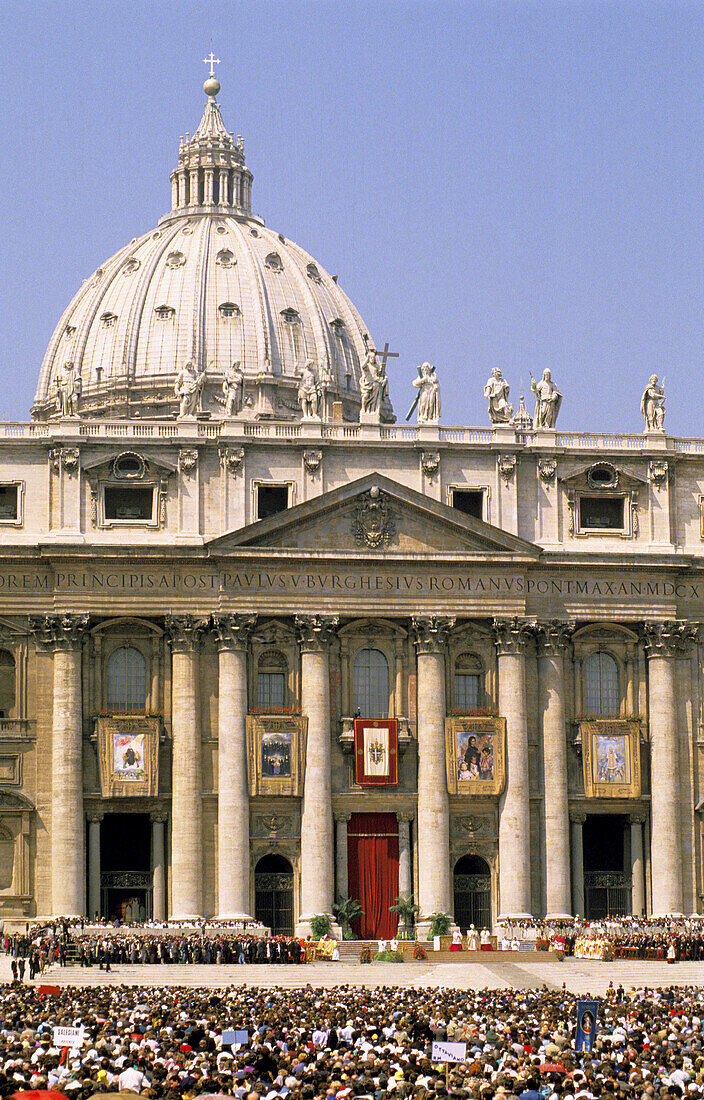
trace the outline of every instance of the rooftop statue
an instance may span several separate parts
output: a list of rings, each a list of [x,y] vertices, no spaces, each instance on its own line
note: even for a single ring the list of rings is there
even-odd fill
[[[644,418],[646,431],[663,431],[664,418],[665,412],[664,381],[659,385],[657,375],[652,375],[642,395],[640,410]]]
[[[225,416],[230,417],[237,415],[242,409],[244,402],[244,374],[239,360],[226,369],[221,388],[225,398]]]
[[[63,417],[78,415],[78,400],[81,390],[81,377],[73,361],[66,361],[58,370],[56,376],[56,398],[59,415]]]
[[[206,372],[198,372],[193,361],[188,361],[185,365],[177,374],[174,386],[174,392],[180,403],[178,417],[195,416],[199,409],[202,390]]]
[[[307,360],[302,370],[300,376],[298,388],[298,400],[304,419],[312,419],[319,416],[319,409],[321,392],[313,361]]]
[[[508,402],[509,384],[502,376],[501,370],[496,367],[492,369],[491,376],[484,387],[484,395],[488,400],[488,408],[491,424],[509,423],[513,414],[513,406]]]
[[[536,406],[533,423],[535,429],[545,428],[554,429],[562,401],[562,395],[552,381],[550,370],[546,368],[543,372],[541,380],[537,384],[531,373],[531,389],[536,396]]]

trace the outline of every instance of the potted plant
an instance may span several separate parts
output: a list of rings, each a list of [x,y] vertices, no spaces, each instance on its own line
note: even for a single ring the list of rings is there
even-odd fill
[[[326,936],[330,936],[332,929],[332,916],[329,914],[316,914],[311,921],[311,932],[313,939],[318,940]]]
[[[420,907],[414,902],[412,897],[405,899],[401,895],[397,896],[393,905],[389,907],[389,911],[398,916],[399,922],[398,941],[411,941],[415,940],[415,935],[414,928],[416,916],[420,912]]]
[[[365,913],[358,900],[344,897],[338,900],[333,906],[333,912],[342,928],[344,940],[355,940],[358,938],[351,928],[351,923]]]
[[[452,918],[449,913],[436,912],[429,915],[428,919],[430,923],[428,935],[431,941],[436,937],[440,937],[440,950],[449,950],[450,944],[450,930],[452,922]]]

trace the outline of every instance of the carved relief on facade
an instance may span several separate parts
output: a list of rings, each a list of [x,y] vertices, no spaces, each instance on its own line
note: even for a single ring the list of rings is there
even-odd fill
[[[352,528],[357,544],[372,549],[386,548],[395,534],[396,526],[388,505],[386,494],[374,485],[362,496],[355,509]]]

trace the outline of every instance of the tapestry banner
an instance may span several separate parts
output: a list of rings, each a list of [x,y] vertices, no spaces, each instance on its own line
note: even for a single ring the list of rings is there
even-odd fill
[[[589,798],[638,798],[641,793],[640,724],[638,720],[620,719],[594,719],[580,722],[585,795]]]
[[[354,720],[355,782],[361,785],[396,785],[398,781],[398,719],[365,719],[359,718]]]
[[[505,719],[493,716],[446,717],[445,727],[448,792],[453,795],[489,796],[501,794],[505,781]]]
[[[158,793],[159,749],[160,718],[156,716],[128,715],[114,715],[97,717],[99,767],[102,797],[155,797]]]
[[[265,715],[248,715],[246,724],[249,782],[250,795],[281,795],[302,796],[305,765],[307,718],[299,716],[269,714]]]

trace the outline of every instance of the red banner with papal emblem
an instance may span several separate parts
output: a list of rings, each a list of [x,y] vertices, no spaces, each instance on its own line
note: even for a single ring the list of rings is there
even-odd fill
[[[354,723],[355,767],[355,783],[366,785],[394,785],[398,783],[398,719],[371,719],[355,718]]]

